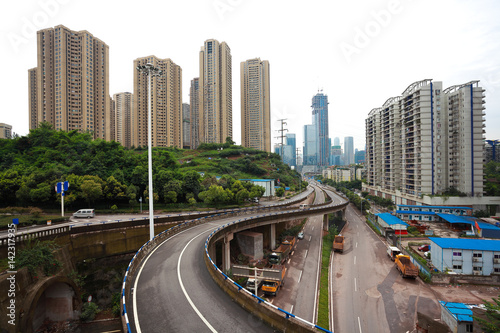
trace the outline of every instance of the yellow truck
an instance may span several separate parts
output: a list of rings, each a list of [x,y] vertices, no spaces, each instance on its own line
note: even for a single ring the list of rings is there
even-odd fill
[[[397,268],[400,272],[403,277],[414,278],[418,276],[419,269],[412,263],[409,256],[400,254],[401,255],[396,255],[395,262]]]
[[[334,251],[338,251],[342,253],[343,253],[344,243],[344,236],[338,235],[334,237],[333,248]]]
[[[270,295],[275,296],[278,294],[278,290],[284,285],[284,279],[286,272],[286,267],[283,265],[274,265],[270,268],[275,269],[280,271],[279,276],[280,276],[279,280],[274,280],[268,279],[264,280],[261,288],[265,295]]]

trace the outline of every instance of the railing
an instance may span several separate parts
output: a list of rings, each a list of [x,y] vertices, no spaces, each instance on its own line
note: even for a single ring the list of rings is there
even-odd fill
[[[267,218],[265,217],[256,217],[252,218],[248,218],[228,223],[218,228],[210,234],[205,243],[205,255],[207,266],[214,269],[214,275],[210,274],[215,278],[218,278],[228,284],[236,288],[237,293],[241,295],[240,292],[255,299],[261,307],[261,312],[265,312],[265,318],[273,317],[273,311],[276,311],[282,314],[284,320],[292,319],[296,321],[295,325],[304,325],[307,327],[300,326],[297,330],[309,328],[312,332],[312,329],[318,329],[325,332],[331,332],[329,330],[296,316],[291,313],[280,308],[253,294],[234,281],[218,268],[211,258],[208,251],[212,239],[218,234],[222,232],[226,232],[225,229],[237,223],[248,221],[258,222],[258,221]],[[309,215],[311,210],[320,213],[331,210],[332,201],[331,197],[328,203],[314,206],[308,210]],[[290,217],[296,217],[300,212],[304,212],[304,210],[297,210],[279,214],[283,217],[290,214]],[[343,209],[348,205],[348,201],[334,207],[339,209],[337,210]],[[236,297],[236,302],[244,302],[244,300],[240,300]],[[292,327],[282,324],[286,327],[290,328]],[[295,331],[293,326],[291,331]]]
[[[153,239],[145,243],[135,254],[128,266],[123,280],[122,291],[122,298],[121,311],[123,328],[126,332],[131,333],[130,324],[126,307],[126,298],[129,293],[131,287],[127,285],[129,273],[133,276],[140,263],[155,247],[166,239],[182,231],[192,227],[206,222],[214,218],[218,218],[222,215],[229,215],[256,210],[272,210],[296,203],[297,203],[307,198],[314,191],[310,186],[305,193],[302,193],[292,200],[288,200],[278,204],[259,207],[254,207],[250,208],[229,210],[218,213],[216,210],[213,215],[206,216],[183,222],[164,231],[155,236]]]

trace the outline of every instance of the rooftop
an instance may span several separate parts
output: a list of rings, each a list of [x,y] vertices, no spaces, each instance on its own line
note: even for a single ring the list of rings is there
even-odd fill
[[[397,217],[389,213],[380,213],[375,215],[381,218],[381,219],[389,225],[392,225],[399,224],[408,226],[409,225]]]
[[[445,238],[429,237],[429,240],[434,243],[438,246],[444,249],[460,249],[467,250],[490,251],[500,251],[500,240],[482,239],[451,238]]]
[[[458,303],[439,301],[440,304],[449,311],[456,320],[460,322],[472,322],[473,320],[472,316],[473,314],[472,310],[465,304],[463,303]]]

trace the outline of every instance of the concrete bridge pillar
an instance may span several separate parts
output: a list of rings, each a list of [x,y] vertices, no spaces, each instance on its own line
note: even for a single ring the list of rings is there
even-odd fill
[[[276,245],[276,224],[272,223],[271,225],[270,223],[270,247],[271,249],[275,249]]]
[[[229,271],[231,267],[230,254],[230,243],[234,236],[234,234],[233,233],[229,233],[225,235],[223,245],[222,258],[223,262],[222,266],[223,268],[223,272],[225,273]]]

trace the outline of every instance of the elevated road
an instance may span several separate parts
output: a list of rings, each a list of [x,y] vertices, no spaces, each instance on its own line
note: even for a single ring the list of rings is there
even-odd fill
[[[159,245],[143,261],[133,277],[131,276],[133,290],[131,292],[132,303],[127,303],[127,310],[132,332],[198,331],[223,332],[272,332],[273,330],[261,321],[234,303],[214,282],[208,272],[203,259],[204,243],[210,233],[220,226],[244,217],[240,216],[215,220],[187,229],[169,238]],[[300,289],[309,290],[309,284],[313,284],[312,293],[317,289],[316,278],[308,278],[300,282]],[[245,217],[264,216],[261,214],[251,213]],[[312,320],[313,314],[309,313],[305,319]],[[294,294],[299,296],[296,289]]]

